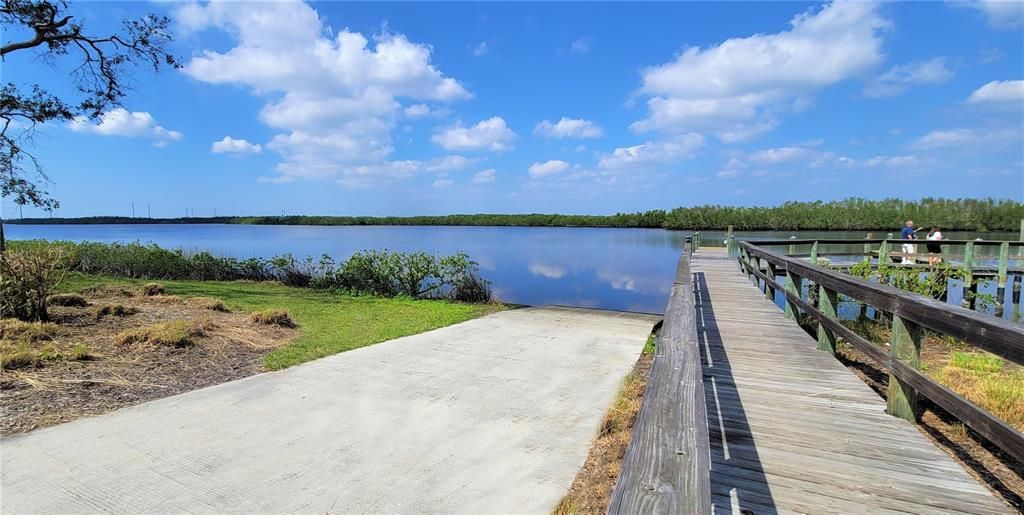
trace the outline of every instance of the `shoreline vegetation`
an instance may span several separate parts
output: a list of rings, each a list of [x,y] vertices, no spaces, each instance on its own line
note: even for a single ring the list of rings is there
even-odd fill
[[[216,224],[353,226],[389,225],[408,226],[486,226],[555,227],[652,228],[702,230],[725,230],[730,224],[738,231],[765,230],[883,230],[908,219],[918,220],[922,224],[936,224],[945,230],[990,231],[1017,231],[1024,216],[1024,204],[1013,200],[924,198],[919,201],[909,201],[896,199],[872,200],[849,198],[844,200],[829,202],[790,202],[770,207],[743,207],[711,205],[608,215],[524,214],[462,214],[427,216],[382,217],[364,216],[237,216],[158,218],[103,216],[67,218],[39,218],[5,219],[4,223],[33,225],[60,224]]]

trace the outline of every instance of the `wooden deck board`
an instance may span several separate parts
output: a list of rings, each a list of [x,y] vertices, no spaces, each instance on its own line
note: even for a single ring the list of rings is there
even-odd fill
[[[912,513],[1009,513],[1009,509],[910,423],[885,413],[885,401],[831,355],[817,350],[817,343],[748,281],[734,261],[718,259],[722,255],[703,250],[693,257],[698,337],[702,354],[712,462],[712,495],[716,513],[735,513],[747,510],[756,513],[838,513],[861,512]]]

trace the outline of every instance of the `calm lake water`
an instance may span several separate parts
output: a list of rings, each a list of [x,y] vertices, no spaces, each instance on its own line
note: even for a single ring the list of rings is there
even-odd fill
[[[330,255],[339,261],[364,248],[449,254],[462,250],[479,263],[483,276],[492,282],[495,293],[502,301],[534,305],[557,304],[654,313],[664,312],[675,267],[688,232],[651,229],[471,227],[339,226],[268,226],[217,224],[172,225],[5,225],[5,233],[11,240],[26,239],[153,243],[169,249],[201,250],[232,257],[271,257],[288,252],[298,257]],[[789,232],[736,233],[738,237],[761,238],[817,237],[836,238],[864,238],[864,232]],[[703,245],[722,244],[723,233],[704,232]],[[1017,235],[988,233],[985,239],[1015,239]],[[948,233],[946,238],[974,238],[975,233]]]

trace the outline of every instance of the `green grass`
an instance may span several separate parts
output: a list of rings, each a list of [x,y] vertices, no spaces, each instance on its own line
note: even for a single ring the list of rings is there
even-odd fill
[[[1003,370],[1003,360],[996,356],[987,354],[963,352],[953,352],[950,357],[949,366],[960,368],[976,372],[998,373]]]
[[[299,325],[299,336],[289,344],[267,354],[265,362],[268,369],[277,370],[322,357],[400,337],[423,332],[472,319],[505,308],[492,304],[465,304],[441,301],[345,295],[307,289],[286,287],[275,283],[203,281],[169,281],[160,281],[168,294],[190,297],[211,297],[223,300],[230,309],[251,312],[272,309],[286,309]],[[99,284],[141,287],[150,281],[70,274],[59,288],[63,291],[74,292]]]

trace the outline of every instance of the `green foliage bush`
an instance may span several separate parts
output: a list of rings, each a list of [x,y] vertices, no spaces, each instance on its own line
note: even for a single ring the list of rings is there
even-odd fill
[[[0,317],[9,317],[30,321],[48,321],[47,301],[54,289],[64,278],[72,263],[64,245],[49,245],[31,244],[10,249],[0,254]]]
[[[479,275],[478,265],[464,253],[442,256],[418,252],[368,251],[358,252],[339,265],[327,254],[316,260],[310,257],[301,260],[288,253],[269,259],[253,258],[241,260],[229,257],[215,256],[207,252],[188,253],[137,243],[80,243],[66,242],[12,241],[12,252],[59,252],[66,257],[62,261],[73,270],[90,274],[132,278],[196,280],[275,280],[289,286],[339,290],[391,297],[403,295],[415,298],[431,298],[483,303],[491,298],[490,284]],[[145,295],[157,295],[160,285],[153,283],[142,287]]]

